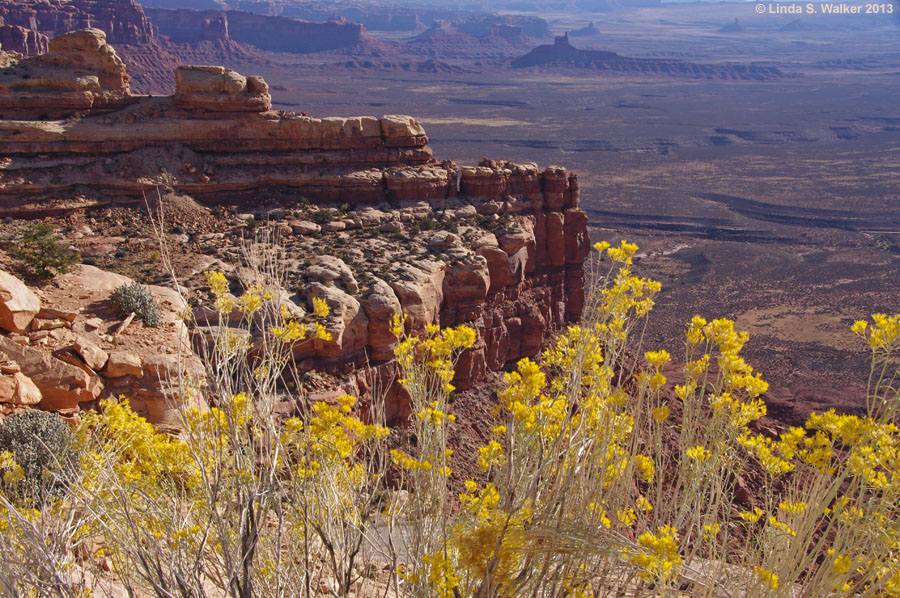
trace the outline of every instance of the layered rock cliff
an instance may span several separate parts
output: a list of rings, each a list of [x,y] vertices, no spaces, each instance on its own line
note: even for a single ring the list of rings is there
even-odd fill
[[[130,0],[45,0],[38,2],[4,0],[0,5],[0,24],[5,25],[17,26],[52,37],[58,36],[81,28],[96,28],[105,32],[110,43],[121,45],[148,45],[158,41],[158,32],[139,5]],[[9,48],[4,44],[3,49],[23,52],[16,48]]]
[[[305,53],[354,47],[369,40],[365,34],[365,27],[361,24],[334,21],[324,22],[311,22],[294,18],[264,15],[238,10],[220,11],[216,10],[168,9],[148,8],[144,9],[162,34],[173,42],[193,44],[202,40],[215,41],[231,39],[267,51]]]
[[[315,297],[326,299],[332,311],[326,323],[332,339],[297,345],[293,359],[302,371],[321,370],[352,373],[343,389],[365,396],[374,378],[389,387],[388,415],[400,419],[407,408],[400,387],[392,383],[394,338],[386,324],[395,313],[406,312],[411,331],[435,323],[445,326],[468,322],[479,331],[479,342],[460,359],[455,385],[463,390],[524,356],[535,356],[553,332],[580,315],[584,297],[583,264],[589,248],[586,213],[579,209],[578,178],[562,168],[486,160],[473,167],[433,159],[424,129],[411,116],[325,118],[271,110],[266,81],[219,67],[182,67],[177,71],[175,96],[147,97],[130,95],[125,72],[98,92],[115,91],[117,104],[92,97],[78,106],[59,92],[73,87],[64,78],[100,80],[114,54],[101,32],[87,29],[52,41],[51,54],[31,59],[10,58],[12,73],[45,73],[46,64],[60,64],[60,71],[21,90],[14,76],[5,89],[3,115],[14,114],[16,120],[0,119],[0,217],[63,215],[95,207],[142,204],[145,196],[166,188],[170,196],[190,196],[205,205],[224,204],[260,217],[274,206],[279,216],[273,225],[288,259],[283,299],[286,309],[305,311]],[[227,264],[245,228],[240,224],[223,232],[180,237],[172,242],[196,252],[205,266],[225,269],[236,295],[253,283],[252,274]],[[193,314],[200,325],[196,338],[202,347],[203,327],[219,323],[219,316],[201,308]],[[156,403],[147,403],[144,409],[162,419],[166,411]],[[82,56],[53,52],[59,48],[81,48]],[[33,90],[43,93],[40,106],[35,105]]]
[[[49,51],[49,37],[31,29],[16,25],[0,25],[0,47],[8,51],[21,53],[27,56],[35,55],[45,53]]]

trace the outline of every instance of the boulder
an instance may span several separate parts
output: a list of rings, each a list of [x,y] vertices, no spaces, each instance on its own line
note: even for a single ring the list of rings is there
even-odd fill
[[[508,254],[497,246],[482,246],[477,249],[477,254],[485,259],[489,274],[490,285],[488,290],[488,294],[493,294],[502,290],[506,287],[512,284],[514,280],[511,267],[510,258]]]
[[[326,328],[331,335],[331,340],[313,339],[312,346],[316,356],[327,361],[337,361],[345,359],[362,352],[367,344],[369,324],[368,318],[359,301],[338,287],[325,285],[315,281],[308,286],[306,295],[311,304],[313,298],[325,299],[330,312],[325,321]],[[309,350],[309,345],[301,343],[298,347],[302,353]]]
[[[392,276],[388,283],[400,301],[403,311],[408,317],[407,326],[412,330],[420,330],[427,324],[438,322],[440,307],[443,301],[443,281],[445,274],[445,267],[443,263],[426,260],[421,260],[414,263],[402,263],[391,272]]]
[[[177,107],[187,110],[196,111],[229,112],[263,112],[271,109],[271,97],[268,86],[262,77],[254,76],[246,77],[230,69],[218,66],[179,66],[175,73],[175,103]]]
[[[60,360],[36,348],[20,345],[4,337],[0,337],[0,353],[18,364],[23,374],[31,379],[42,394],[41,408],[48,410],[61,410],[77,408],[80,402],[93,400],[98,397],[104,386],[101,380],[95,376],[91,376],[83,370]]]
[[[337,257],[329,255],[320,255],[313,259],[312,264],[305,270],[305,276],[310,279],[321,281],[327,283],[339,283],[349,293],[354,294],[359,291],[359,286],[349,266],[341,259]]]
[[[50,40],[48,53],[19,60],[15,69],[8,69],[0,73],[0,108],[5,118],[48,118],[68,116],[122,107],[131,102],[129,79],[124,64],[111,46],[106,43],[106,35],[102,30],[89,28],[67,33]]]
[[[0,403],[6,403],[16,405],[35,405],[41,402],[42,396],[40,390],[32,380],[20,372],[9,375],[0,375]]]
[[[141,357],[131,352],[119,350],[113,350],[109,355],[103,375],[108,378],[115,378],[127,376],[134,376],[140,378],[143,373]]]
[[[92,370],[99,371],[105,367],[109,356],[105,351],[85,337],[77,337],[73,347],[75,351]]]
[[[24,333],[31,322],[41,309],[40,300],[21,280],[0,269],[0,328],[13,333]]]

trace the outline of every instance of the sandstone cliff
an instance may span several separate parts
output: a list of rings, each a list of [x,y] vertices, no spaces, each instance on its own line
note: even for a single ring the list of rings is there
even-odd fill
[[[103,41],[103,32],[88,30],[53,40],[50,54],[34,59],[10,59],[20,74],[52,64],[65,65],[55,76],[42,78],[40,108],[13,83],[6,87],[4,114],[15,114],[16,120],[0,119],[0,216],[63,215],[108,205],[143,204],[143,196],[163,187],[206,204],[221,203],[258,214],[261,200],[281,206],[275,227],[288,257],[288,281],[282,294],[287,309],[307,311],[314,297],[326,299],[332,311],[326,323],[333,339],[298,345],[293,358],[300,369],[356,372],[342,389],[363,395],[371,388],[372,375],[386,384],[393,374],[392,351],[397,339],[387,331],[387,321],[401,310],[409,315],[409,326],[471,324],[479,330],[479,341],[460,361],[455,384],[464,389],[522,357],[536,355],[549,335],[581,314],[584,293],[583,268],[589,245],[586,214],[578,208],[578,179],[563,168],[485,160],[475,167],[433,160],[425,131],[415,119],[405,116],[318,118],[271,110],[267,84],[260,77],[247,77],[221,67],[182,67],[177,71],[175,96],[149,98],[129,95],[125,71],[120,71],[116,110],[110,102],[79,106],[80,116],[50,120],[48,113],[64,116],[76,110],[61,90],[68,90],[64,75],[70,72],[75,81],[99,75],[116,54]],[[254,282],[247,272],[227,265],[230,248],[240,240],[241,227],[222,233],[195,236],[172,241],[218,257],[202,266],[224,268],[237,295]],[[388,409],[390,417],[403,417],[407,408],[400,387],[392,385]],[[199,309],[195,319],[207,326],[218,322],[217,315]],[[57,47],[82,49],[79,60],[52,52]],[[97,69],[93,76],[72,68],[76,64]],[[165,413],[159,406],[146,405],[147,412]],[[66,99],[54,107],[53,98]]]
[[[146,8],[146,12],[163,35],[173,42],[191,44],[204,40],[209,41],[230,40],[251,45],[262,50],[281,52],[305,53],[354,47],[368,40],[363,25],[344,22],[311,22],[293,18],[257,14],[238,10],[220,11],[216,10],[168,9]]]
[[[20,53],[27,56],[35,55],[45,53],[49,51],[49,40],[48,36],[28,28],[16,25],[0,25],[0,48],[8,51]]]
[[[96,28],[105,32],[110,43],[121,45],[147,45],[158,41],[158,33],[139,5],[130,0],[46,0],[35,2],[4,0],[0,5],[0,24],[20,27],[52,37],[58,36],[81,28]]]

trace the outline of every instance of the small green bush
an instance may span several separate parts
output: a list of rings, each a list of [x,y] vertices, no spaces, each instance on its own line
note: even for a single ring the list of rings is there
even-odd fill
[[[113,306],[120,318],[124,318],[133,312],[148,326],[157,326],[161,323],[162,319],[157,302],[148,288],[136,282],[130,285],[123,285],[115,289],[110,298]]]
[[[67,479],[77,472],[78,463],[73,446],[73,434],[70,428],[57,413],[33,410],[8,416],[0,425],[0,451],[8,451],[14,454],[16,463],[23,469],[24,477],[20,485],[21,497],[38,502],[57,494]]]
[[[51,278],[57,274],[63,274],[69,272],[73,266],[81,261],[81,257],[79,253],[70,249],[67,243],[54,233],[52,225],[48,223],[34,222],[28,224],[25,230],[20,234],[10,252],[14,258],[20,260],[29,271],[42,278]]]

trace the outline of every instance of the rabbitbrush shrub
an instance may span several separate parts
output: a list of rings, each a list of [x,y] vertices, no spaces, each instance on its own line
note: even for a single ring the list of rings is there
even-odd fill
[[[163,322],[157,301],[149,289],[137,282],[130,285],[122,285],[116,288],[110,296],[110,300],[119,318],[125,318],[133,312],[139,318],[148,326],[157,326]]]
[[[259,334],[253,339],[230,326],[208,329],[206,398],[212,408],[192,409],[198,382],[187,380],[173,402],[183,430],[177,438],[159,433],[124,402],[105,400],[100,412],[84,417],[75,438],[83,470],[61,499],[39,512],[7,502],[0,506],[0,586],[10,594],[103,595],[109,583],[133,596],[382,596],[426,598],[675,596],[808,597],[900,597],[900,431],[897,427],[899,316],[876,315],[852,328],[868,346],[872,357],[866,417],[814,412],[804,424],[773,435],[760,435],[753,423],[765,414],[766,383],[739,354],[749,338],[728,320],[693,318],[686,326],[681,384],[668,385],[673,359],[666,351],[641,349],[640,340],[659,285],[632,272],[633,244],[595,246],[609,267],[589,294],[582,322],[568,327],[538,360],[521,359],[498,393],[495,421],[477,455],[478,476],[460,480],[451,444],[458,423],[449,406],[457,357],[477,340],[471,327],[410,329],[400,313],[391,322],[401,380],[411,401],[410,444],[393,442],[377,401],[363,407],[349,394],[319,403],[294,395],[300,414],[283,417],[283,381],[294,376],[288,365],[301,343],[329,341],[327,302],[315,299],[310,320],[298,320],[276,303],[279,267],[260,254],[252,263],[259,282],[232,298],[224,274],[206,273],[217,311],[226,316],[237,308]],[[447,488],[454,479],[465,491],[452,497]],[[85,557],[86,541],[103,548]]]

